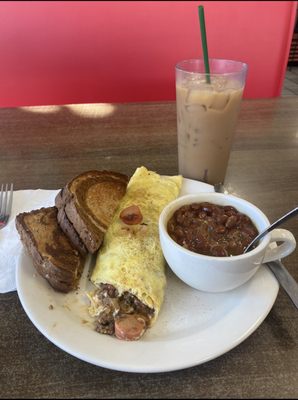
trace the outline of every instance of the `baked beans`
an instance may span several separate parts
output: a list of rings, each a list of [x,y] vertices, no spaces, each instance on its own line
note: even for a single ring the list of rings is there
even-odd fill
[[[185,248],[194,252],[206,255],[219,257],[232,256],[243,254],[245,249],[258,234],[258,231],[249,217],[230,205],[222,206],[206,202],[185,205],[176,210],[166,226],[169,234],[174,241]]]

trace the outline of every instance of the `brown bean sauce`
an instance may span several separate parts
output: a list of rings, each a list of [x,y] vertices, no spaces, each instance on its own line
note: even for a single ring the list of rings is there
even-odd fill
[[[242,254],[251,241],[258,235],[258,231],[249,217],[230,205],[222,206],[206,202],[185,205],[176,210],[167,225],[168,232],[172,239],[180,245],[191,251],[205,255],[221,257],[238,255]]]

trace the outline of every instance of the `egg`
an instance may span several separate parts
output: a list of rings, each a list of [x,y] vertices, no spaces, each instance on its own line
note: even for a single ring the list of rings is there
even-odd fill
[[[165,262],[161,248],[159,239],[158,222],[160,213],[167,204],[178,197],[182,183],[182,176],[162,176],[143,167],[138,167],[128,183],[126,194],[121,201],[105,236],[103,245],[98,254],[95,267],[91,277],[92,282],[99,287],[101,283],[107,283],[112,285],[118,290],[119,296],[125,292],[129,292],[134,295],[144,304],[154,310],[153,317],[150,322],[151,326],[156,319],[162,305],[166,285]],[[92,310],[92,314],[96,315],[96,310]]]

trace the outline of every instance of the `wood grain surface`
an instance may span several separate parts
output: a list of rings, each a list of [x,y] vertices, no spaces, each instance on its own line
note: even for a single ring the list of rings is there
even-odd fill
[[[16,292],[0,294],[0,398],[298,398],[298,311],[281,288],[276,301],[266,319],[254,333],[242,343],[227,353],[202,365],[174,372],[150,374],[139,374],[119,372],[94,366],[65,353],[45,338],[32,324],[23,310]],[[163,174],[177,174],[176,108],[173,102],[163,103],[119,104],[102,104],[0,109],[0,182],[14,182],[16,190],[34,188],[54,189],[62,187],[71,178],[82,171],[90,169],[110,169],[131,175],[138,166],[144,165]],[[276,99],[243,101],[225,183],[229,191],[246,199],[261,208],[272,222],[298,204],[298,97]],[[298,253],[296,251],[283,262],[298,282]],[[298,218],[285,222],[284,228],[291,230],[298,240]]]

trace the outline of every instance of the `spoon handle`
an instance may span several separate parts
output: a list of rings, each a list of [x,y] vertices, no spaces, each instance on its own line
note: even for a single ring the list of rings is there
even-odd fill
[[[294,216],[294,215],[298,213],[298,207],[295,207],[294,209],[290,211],[282,217],[280,218],[271,225],[264,233],[264,234],[271,231],[282,223]]]
[[[253,245],[269,232],[276,228],[278,226],[287,220],[291,218],[296,214],[298,213],[298,207],[296,207],[290,211],[286,214],[280,218],[272,224],[265,230],[256,237],[249,245],[245,250],[244,253],[245,253],[251,249]]]

